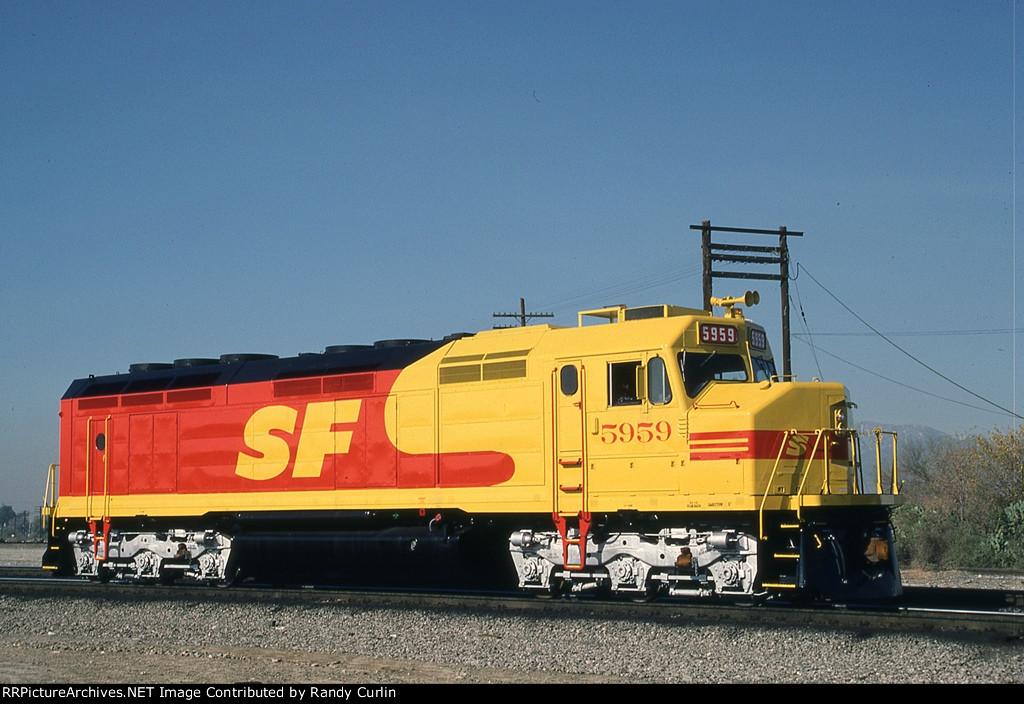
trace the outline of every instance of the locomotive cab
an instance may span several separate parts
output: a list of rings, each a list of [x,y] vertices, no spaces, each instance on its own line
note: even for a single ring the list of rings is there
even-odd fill
[[[579,314],[607,319],[602,338],[592,334],[578,346],[591,351],[577,362],[562,362],[561,374],[577,365],[591,376],[589,396],[563,387],[555,406],[555,532],[513,534],[511,547],[523,587],[548,589],[556,578],[575,591],[609,586],[612,591],[646,593],[662,591],[677,595],[741,595],[803,593],[843,599],[892,597],[901,591],[888,516],[896,502],[895,459],[889,472],[891,491],[883,489],[881,468],[873,481],[865,481],[857,434],[849,426],[849,402],[842,384],[785,380],[777,374],[765,332],[733,306],[745,299],[719,299],[727,314],[717,318],[703,311],[667,306],[600,309]]]

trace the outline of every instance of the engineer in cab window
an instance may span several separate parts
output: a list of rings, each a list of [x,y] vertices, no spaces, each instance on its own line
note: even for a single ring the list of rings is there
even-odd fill
[[[629,362],[610,365],[610,405],[616,406],[623,405],[635,405],[640,403],[636,391],[636,374],[640,362]]]

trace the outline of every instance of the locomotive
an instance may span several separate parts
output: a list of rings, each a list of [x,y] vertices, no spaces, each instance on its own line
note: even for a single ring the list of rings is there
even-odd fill
[[[455,334],[439,340],[388,340],[290,357],[243,355],[131,365],[129,373],[75,379],[61,400],[60,463],[51,467],[44,510],[51,531],[43,566],[59,574],[149,581],[189,579],[221,585],[263,574],[280,581],[321,577],[361,584],[392,577],[419,584],[474,584],[504,580],[541,593],[596,591],[646,598],[656,595],[766,597],[790,595],[838,600],[893,598],[902,592],[889,513],[900,501],[893,434],[874,430],[876,466],[869,468],[849,414],[854,406],[840,383],[800,382],[777,374],[765,329],[743,315],[757,294],[711,300],[723,313],[668,305],[610,307],[580,312],[577,327],[538,325]],[[892,438],[891,466],[883,467],[881,447]]]

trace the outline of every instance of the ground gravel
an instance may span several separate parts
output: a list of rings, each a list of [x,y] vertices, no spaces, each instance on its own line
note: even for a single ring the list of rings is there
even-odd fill
[[[857,632],[728,625],[644,624],[600,616],[574,620],[511,613],[483,615],[427,609],[375,609],[335,603],[234,605],[223,603],[70,599],[33,599],[0,593],[0,681],[7,683],[226,683],[230,682],[375,684],[476,682],[511,683],[1024,683],[1024,647],[1019,643],[970,642],[901,633],[866,634]]]
[[[969,683],[1024,682],[1024,651],[1019,643],[996,644],[901,634],[874,634],[760,627],[642,624],[607,618],[573,620],[512,614],[479,615],[415,609],[369,609],[343,605],[263,604],[245,605],[193,602],[129,602],[80,599],[32,599],[0,594],[0,679],[5,682],[332,682],[336,683],[467,682],[630,682],[634,683],[803,682]]]

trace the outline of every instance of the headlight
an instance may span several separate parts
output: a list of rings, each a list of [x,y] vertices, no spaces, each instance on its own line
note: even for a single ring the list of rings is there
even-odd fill
[[[835,428],[845,428],[847,424],[848,412],[845,407],[841,407],[836,410],[834,414],[835,420]]]

